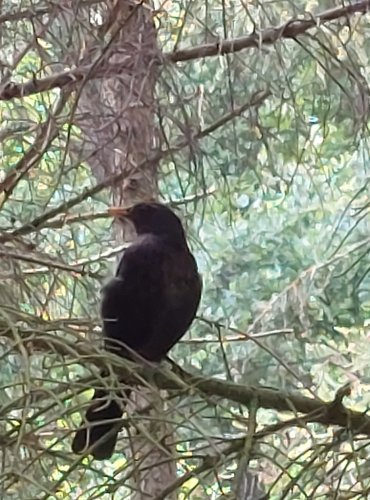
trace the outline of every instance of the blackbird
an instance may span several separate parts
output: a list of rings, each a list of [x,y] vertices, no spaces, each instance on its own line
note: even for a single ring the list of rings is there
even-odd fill
[[[124,253],[119,263],[115,276],[103,287],[101,309],[105,349],[130,359],[142,359],[152,362],[160,362],[184,334],[194,319],[200,301],[202,285],[195,260],[188,247],[183,227],[178,217],[166,206],[155,202],[137,204],[127,209],[116,207],[109,209],[109,214],[133,223],[137,234],[137,239]],[[97,460],[110,458],[114,451],[119,430],[119,420],[123,413],[123,400],[129,396],[129,391],[123,389],[120,394],[110,394],[110,390],[95,390],[92,402],[86,413],[84,425],[79,428],[72,443],[72,450],[76,453],[84,453],[88,450]]]

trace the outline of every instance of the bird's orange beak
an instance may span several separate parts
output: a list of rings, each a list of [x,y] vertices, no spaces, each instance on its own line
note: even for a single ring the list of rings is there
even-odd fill
[[[128,217],[130,212],[130,209],[121,207],[110,207],[107,212],[109,216],[116,217]]]

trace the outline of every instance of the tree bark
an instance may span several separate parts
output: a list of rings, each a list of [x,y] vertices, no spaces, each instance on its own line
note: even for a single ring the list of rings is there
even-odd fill
[[[102,46],[90,45],[83,56],[85,60],[104,67],[105,63],[123,64],[120,76],[108,76],[103,79],[91,79],[84,81],[79,90],[73,123],[81,129],[83,141],[78,148],[82,158],[86,158],[98,183],[117,173],[127,172],[124,181],[111,186],[111,197],[113,204],[129,206],[139,201],[158,198],[157,164],[147,162],[145,168],[136,168],[151,156],[156,137],[154,119],[155,108],[154,91],[159,69],[160,55],[156,41],[156,33],[150,8],[145,4],[134,4],[117,0],[109,2],[104,21],[98,31]],[[147,406],[148,398],[157,410],[149,417],[150,424],[142,435],[152,438],[134,436],[131,440],[131,450],[123,450],[131,456],[132,475],[134,479],[133,496],[134,500],[153,498],[176,478],[176,467],[172,451],[165,445],[172,431],[159,415],[163,403],[159,396],[143,390],[135,402],[136,406],[141,406],[141,398]],[[115,240],[120,244],[132,238],[131,228],[116,223],[114,231]]]

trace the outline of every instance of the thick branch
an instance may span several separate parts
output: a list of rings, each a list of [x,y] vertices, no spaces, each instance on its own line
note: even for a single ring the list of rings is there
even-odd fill
[[[370,8],[370,0],[364,0],[344,7],[338,7],[330,9],[311,17],[310,19],[291,19],[279,26],[267,28],[266,30],[230,40],[220,40],[214,43],[210,43],[188,49],[179,50],[171,54],[167,54],[167,58],[172,62],[186,61],[204,57],[208,57],[234,53],[249,48],[257,48],[263,45],[271,45],[281,39],[291,39],[303,34],[309,30],[331,21],[343,18],[347,18],[356,13],[361,13],[365,14]]]
[[[51,90],[57,88],[63,88],[80,82],[84,79],[103,78],[115,76],[120,73],[123,69],[129,70],[121,64],[111,64],[107,63],[99,67],[95,62],[93,64],[81,66],[73,69],[60,72],[44,78],[38,79],[34,78],[22,84],[18,84],[10,82],[0,86],[0,100],[6,101],[15,98],[21,98],[38,93]]]
[[[267,409],[290,412],[297,416],[301,415],[304,422],[315,422],[327,425],[337,425],[344,428],[350,428],[353,432],[370,435],[370,417],[363,413],[346,409],[336,398],[331,402],[324,402],[320,400],[303,396],[296,392],[289,392],[284,390],[238,384],[221,380],[192,375],[181,370],[181,378],[176,374],[168,370],[149,366],[139,367],[133,363],[110,354],[102,355],[102,351],[93,347],[86,342],[76,341],[76,338],[57,337],[53,334],[41,333],[19,332],[16,344],[20,342],[33,353],[35,349],[52,352],[65,356],[71,356],[77,361],[83,360],[84,365],[88,361],[100,367],[105,360],[119,375],[126,383],[131,384],[155,383],[160,389],[175,390],[179,391],[183,394],[192,393],[196,390],[205,395],[226,399],[239,404],[248,405],[257,402],[258,406]],[[4,330],[2,334],[14,339],[14,327],[8,331]]]
[[[342,18],[347,18],[356,13],[367,13],[370,7],[370,0],[362,0],[351,5],[330,9],[308,19],[292,19],[279,26],[268,28],[261,32],[229,40],[223,40],[191,48],[164,54],[164,59],[172,63],[176,62],[192,60],[204,57],[208,57],[234,53],[249,48],[259,47],[263,45],[270,45],[281,39],[292,39],[322,24]],[[0,84],[0,100],[10,100],[57,88],[61,88],[80,81],[87,77],[102,78],[122,73],[122,63],[116,65],[104,63],[100,68],[94,63],[91,65],[85,66],[66,71],[40,79],[33,79],[21,84],[14,83]]]

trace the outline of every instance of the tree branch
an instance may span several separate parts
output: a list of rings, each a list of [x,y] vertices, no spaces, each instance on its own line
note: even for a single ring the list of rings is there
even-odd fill
[[[204,57],[209,57],[234,53],[249,48],[258,48],[264,45],[271,45],[281,39],[291,39],[303,34],[313,28],[334,20],[342,18],[347,18],[356,13],[367,13],[370,7],[370,0],[363,0],[354,3],[351,5],[329,9],[311,17],[310,19],[292,19],[278,26],[268,28],[261,32],[229,40],[220,40],[214,43],[210,43],[188,49],[179,50],[171,54],[167,54],[167,59],[172,62],[176,62],[192,60]]]
[[[54,2],[48,7],[42,8],[31,8],[20,10],[13,12],[7,12],[1,15],[0,16],[0,24],[7,22],[13,22],[25,20],[32,20],[35,18],[39,18],[45,15],[50,14],[58,10],[61,11],[66,10],[62,3]],[[82,8],[87,6],[91,6],[95,4],[101,3],[101,0],[79,0],[78,6]]]
[[[74,224],[78,224],[81,225],[86,222],[91,222],[100,219],[107,219],[112,220],[111,214],[110,216],[106,210],[105,211],[76,214],[69,215],[68,213],[60,213],[55,218],[48,220],[40,227],[35,228],[35,230],[49,228],[57,229]],[[164,200],[163,203],[171,207],[177,207],[198,201],[208,197],[216,193],[216,189],[212,188],[196,194],[181,198],[168,200]],[[0,244],[9,241],[16,240],[17,230],[0,232]],[[29,250],[29,243],[25,243],[21,239],[19,243],[26,246]],[[0,194],[1,192],[1,182],[0,184]]]
[[[45,227],[49,220],[61,217],[72,208],[90,197],[92,197],[104,189],[117,183],[122,181],[137,170],[147,169],[149,164],[155,165],[160,161],[176,151],[180,151],[189,145],[191,139],[199,140],[210,134],[230,121],[251,107],[260,106],[265,98],[269,95],[269,91],[261,91],[255,93],[247,103],[224,115],[206,128],[201,130],[192,137],[180,141],[172,147],[166,150],[157,152],[150,158],[145,160],[138,165],[132,167],[132,171],[123,171],[108,177],[91,188],[87,188],[77,196],[38,216],[34,220],[15,230],[9,233],[3,232],[0,236],[0,243],[11,240],[15,237],[27,235]],[[172,200],[169,204],[173,204]]]
[[[164,60],[172,63],[234,53],[249,48],[257,48],[263,45],[270,45],[281,39],[291,39],[303,34],[309,30],[331,21],[342,18],[347,18],[356,13],[367,13],[370,7],[370,0],[363,0],[347,6],[330,9],[311,17],[310,19],[298,19],[294,18],[279,26],[268,28],[262,32],[228,40],[223,40],[173,52],[164,54]],[[116,75],[122,72],[122,63],[114,65],[105,62],[101,65],[95,63],[62,72],[40,79],[32,79],[22,84],[12,83],[0,84],[0,100],[10,100],[14,98],[19,98],[73,84],[87,78],[103,78]]]
[[[217,397],[245,405],[257,403],[260,408],[293,413],[299,422],[301,415],[304,422],[314,422],[326,425],[335,425],[345,428],[349,428],[355,433],[370,435],[370,417],[364,413],[348,409],[335,398],[330,402],[325,402],[317,398],[309,398],[298,393],[265,387],[244,385],[217,379],[192,375],[182,370],[170,371],[164,367],[156,367],[147,365],[143,367],[112,354],[107,353],[85,341],[78,340],[78,334],[60,337],[46,332],[32,332],[19,329],[15,337],[14,332],[15,326],[8,328],[2,326],[0,334],[16,341],[14,347],[21,342],[23,347],[33,354],[37,350],[56,353],[63,356],[73,357],[76,362],[90,362],[101,368],[105,362],[128,384],[140,385],[154,382],[159,389],[174,390],[179,391],[183,394],[194,393],[194,389],[207,396]]]
[[[61,114],[68,99],[69,92],[64,92],[58,99],[53,109],[49,114],[46,121],[40,125],[33,143],[18,162],[11,170],[0,184],[0,193],[4,193],[0,200],[0,209],[11,195],[18,183],[33,166],[38,163],[44,154],[57,136],[60,130],[56,119]]]

